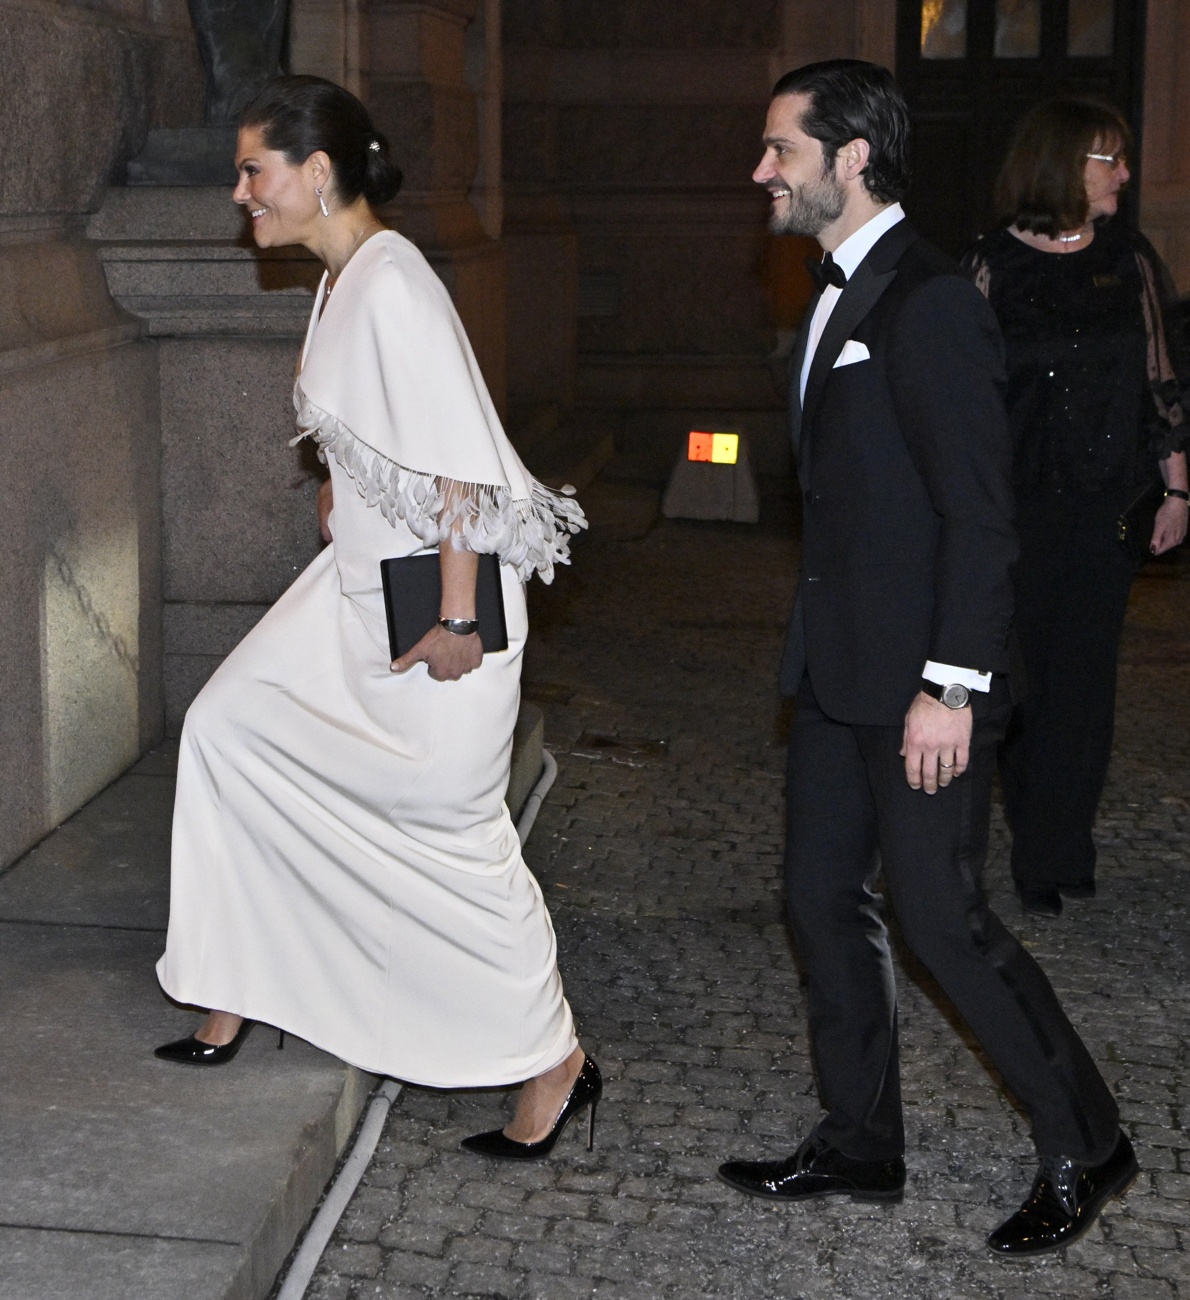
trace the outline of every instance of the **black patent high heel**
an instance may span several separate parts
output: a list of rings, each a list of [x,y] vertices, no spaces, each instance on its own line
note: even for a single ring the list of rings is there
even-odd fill
[[[155,1049],[154,1054],[157,1058],[175,1063],[212,1066],[228,1063],[236,1056],[251,1030],[257,1022],[245,1019],[233,1039],[222,1045],[208,1044],[194,1036],[172,1042]],[[285,1030],[279,1030],[278,1051],[284,1047]]]
[[[602,1078],[598,1066],[591,1057],[585,1057],[583,1064],[552,1129],[544,1138],[536,1142],[524,1143],[510,1138],[498,1129],[463,1138],[461,1145],[464,1149],[486,1156],[517,1160],[531,1160],[543,1158],[549,1154],[569,1122],[585,1107],[589,1106],[587,1146],[588,1151],[593,1150],[596,1109],[602,1095]]]

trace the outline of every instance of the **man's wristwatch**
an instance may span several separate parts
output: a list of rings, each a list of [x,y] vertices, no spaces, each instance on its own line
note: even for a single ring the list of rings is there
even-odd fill
[[[924,678],[920,682],[920,690],[934,698],[950,709],[957,710],[966,707],[969,703],[969,693],[968,688],[960,684],[955,683],[944,686]]]

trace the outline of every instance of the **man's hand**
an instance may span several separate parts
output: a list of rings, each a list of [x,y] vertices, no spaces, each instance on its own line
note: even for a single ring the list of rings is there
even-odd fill
[[[317,508],[320,531],[323,540],[329,543],[333,540],[329,525],[329,520],[333,507],[333,496],[332,481],[328,478],[320,485],[317,496]]]
[[[972,732],[972,716],[970,706],[952,710],[922,691],[915,696],[906,716],[900,755],[905,759],[906,780],[913,789],[924,789],[927,794],[933,794],[964,773],[968,765],[970,740]]]
[[[437,624],[422,639],[404,655],[391,663],[393,673],[403,673],[419,662],[427,662],[429,676],[436,681],[456,681],[479,666],[483,658],[483,649],[478,633],[462,636],[453,633]]]

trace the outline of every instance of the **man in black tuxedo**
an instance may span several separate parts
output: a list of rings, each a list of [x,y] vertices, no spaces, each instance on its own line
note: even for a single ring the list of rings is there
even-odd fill
[[[719,1176],[744,1192],[785,1200],[844,1193],[865,1200],[900,1200],[905,1176],[894,979],[876,879],[880,871],[906,941],[953,1001],[1029,1116],[1042,1164],[1029,1198],[987,1241],[1001,1255],[1027,1255],[1066,1245],[1088,1230],[1106,1199],[1124,1190],[1138,1171],[1115,1102],[1039,967],[990,910],[982,893],[995,748],[1009,712],[1010,566],[1016,554],[1010,491],[1010,441],[1001,396],[1003,373],[998,325],[983,296],[905,220],[899,202],[907,181],[908,115],[890,73],[868,62],[834,60],[798,69],[777,82],[766,122],[764,157],[752,178],[772,193],[772,231],[815,236],[826,251],[793,357],[790,398],[792,436],[804,502],[802,567],[781,670],[781,688],[798,699],[788,755],[786,886],[791,923],[807,977],[808,1019],[824,1117],[791,1157],[778,1160],[729,1162]]]

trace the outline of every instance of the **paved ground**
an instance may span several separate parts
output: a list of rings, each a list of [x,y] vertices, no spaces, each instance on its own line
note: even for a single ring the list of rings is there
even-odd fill
[[[456,1149],[461,1135],[502,1122],[511,1105],[504,1093],[443,1094],[407,1088],[395,1106],[376,1157],[310,1288],[316,1300],[394,1300],[430,1296],[557,1300],[573,1297],[879,1298],[1190,1297],[1190,1144],[1182,1127],[1187,1097],[1188,948],[1185,893],[1190,880],[1190,566],[1156,567],[1138,582],[1124,646],[1118,755],[1100,820],[1100,899],[1070,906],[1059,923],[1024,919],[1007,889],[1004,830],[996,824],[987,882],[995,905],[1039,957],[1116,1089],[1145,1171],[1137,1185],[1068,1256],[1010,1266],[986,1256],[981,1239],[1025,1194],[1035,1165],[1026,1127],[918,970],[900,969],[910,1187],[903,1206],[876,1209],[839,1202],[777,1207],[738,1196],[712,1178],[716,1163],[733,1156],[786,1152],[817,1115],[799,986],[781,919],[778,883],[783,745],[788,716],[772,685],[794,564],[789,521],[771,500],[760,527],[664,523],[639,542],[586,544],[552,590],[538,588],[526,693],[543,706],[561,773],[527,849],[554,913],[566,986],[585,1042],[607,1080],[593,1155],[571,1130],[547,1164],[523,1168],[486,1164]]]

